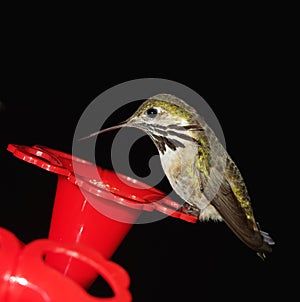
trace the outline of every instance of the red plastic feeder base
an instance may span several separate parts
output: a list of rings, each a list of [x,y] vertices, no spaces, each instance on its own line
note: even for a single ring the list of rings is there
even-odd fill
[[[198,217],[176,210],[181,207],[178,203],[167,197],[161,192],[153,188],[149,189],[145,184],[116,173],[96,167],[97,172],[95,175],[95,165],[89,162],[66,153],[46,147],[37,145],[30,147],[10,144],[7,149],[18,158],[45,169],[58,175],[58,181],[49,235],[49,239],[59,243],[69,243],[88,246],[99,252],[106,258],[110,258],[138,218],[142,211],[159,211],[165,214],[191,222],[196,222]],[[48,253],[45,259],[49,264],[84,287],[90,286],[97,276],[94,270],[71,256]],[[99,204],[106,214],[112,212],[121,219],[117,220],[97,210]],[[73,165],[74,160],[81,168],[81,174],[74,174]],[[134,181],[134,188],[131,186]]]

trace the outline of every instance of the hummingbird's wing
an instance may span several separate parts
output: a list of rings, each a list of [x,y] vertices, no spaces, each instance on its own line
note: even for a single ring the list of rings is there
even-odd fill
[[[255,220],[246,186],[239,170],[226,151],[216,137],[211,129],[206,124],[205,131],[193,132],[195,139],[198,143],[198,154],[195,163],[195,172],[202,185],[202,192],[211,206],[215,208],[224,221],[240,240],[263,257],[264,253],[273,251],[270,246],[275,243],[267,233],[260,231],[258,225]]]
[[[241,200],[241,196],[233,181],[228,181],[231,172],[227,170],[226,172],[226,176],[223,180],[218,192],[215,196],[211,203],[220,214],[224,221],[237,237],[249,247],[257,252],[262,257],[264,257],[264,253],[270,253],[272,250],[270,245],[275,244],[268,234],[259,230],[257,223],[255,221],[249,199]],[[243,181],[239,173],[240,178],[239,181]],[[240,186],[244,187],[244,184]],[[213,174],[214,169],[212,169]]]

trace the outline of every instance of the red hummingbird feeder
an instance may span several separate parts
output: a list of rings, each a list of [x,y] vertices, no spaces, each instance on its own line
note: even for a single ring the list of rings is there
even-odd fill
[[[6,230],[0,228],[0,301],[99,301],[84,291],[94,282],[98,275],[102,275],[112,289],[114,296],[108,301],[131,301],[131,296],[128,290],[129,284],[129,277],[125,270],[118,265],[108,260],[113,254],[143,211],[151,212],[156,211],[193,223],[197,221],[197,217],[190,213],[186,213],[179,209],[180,205],[155,188],[150,188],[145,184],[121,174],[102,169],[89,162],[66,153],[43,146],[37,145],[30,147],[21,145],[9,144],[7,148],[15,157],[57,174],[58,179],[48,240],[44,239],[34,241],[25,246],[17,240],[15,236]],[[121,219],[115,219],[105,213],[112,213]],[[74,163],[81,168],[75,172],[73,167]],[[104,210],[99,212],[99,205]]]

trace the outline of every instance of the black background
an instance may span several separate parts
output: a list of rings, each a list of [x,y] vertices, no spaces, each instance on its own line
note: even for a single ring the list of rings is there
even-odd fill
[[[1,56],[0,133],[1,189],[0,226],[12,231],[24,244],[39,238],[47,238],[56,186],[56,175],[21,161],[5,150],[9,143],[28,145],[38,144],[71,153],[73,135],[77,122],[87,105],[103,91],[125,81],[139,78],[154,77],[173,80],[188,86],[202,96],[214,111],[222,126],[229,152],[239,167],[245,179],[252,199],[255,215],[262,228],[271,234],[277,243],[272,254],[264,262],[234,236],[224,223],[202,223],[192,224],[170,217],[154,223],[134,226],[111,259],[124,267],[131,277],[131,290],[134,301],[196,300],[205,299],[274,298],[279,292],[291,293],[283,282],[288,280],[283,276],[284,260],[283,255],[285,236],[281,202],[281,187],[278,175],[278,152],[274,145],[279,145],[276,101],[281,98],[281,63],[274,32],[265,27],[256,29],[245,27],[242,32],[230,36],[226,30],[212,39],[215,44],[198,44],[196,36],[180,38],[173,36],[158,45],[155,41],[140,42],[133,40],[129,51],[126,36],[118,36],[116,46],[108,49],[109,42],[95,37],[90,43],[83,34],[79,42],[74,34],[72,42],[68,38],[60,40],[50,39],[48,35],[34,36],[31,40],[25,32],[17,36],[10,33]],[[135,157],[141,168],[147,155],[142,146],[135,148]],[[122,120],[130,114],[130,109],[114,119],[111,124]],[[95,284],[91,292],[96,295],[104,294]],[[108,154],[104,154],[100,164],[105,167]],[[150,152],[156,151],[148,140]],[[162,190],[170,188],[166,182]]]

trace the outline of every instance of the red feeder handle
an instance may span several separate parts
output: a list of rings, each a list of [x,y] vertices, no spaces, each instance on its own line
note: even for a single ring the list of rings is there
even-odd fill
[[[126,271],[121,267],[115,263],[108,260],[94,250],[83,246],[77,246],[73,244],[63,244],[44,239],[34,241],[25,246],[10,232],[0,227],[0,301],[11,302],[19,301],[26,302],[62,301],[83,302],[95,302],[99,301],[124,302],[132,301],[131,295],[128,289],[130,280]],[[89,266],[104,278],[111,288],[113,292],[113,297],[107,298],[100,298],[89,295],[82,287],[50,266],[45,262],[44,257],[48,253],[55,253],[73,257]]]

